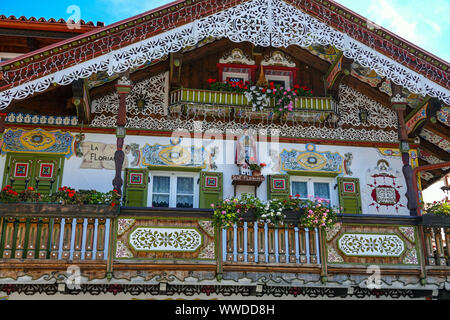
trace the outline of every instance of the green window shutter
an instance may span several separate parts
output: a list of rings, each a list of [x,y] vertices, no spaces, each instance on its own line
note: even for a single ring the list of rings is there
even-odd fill
[[[223,173],[217,172],[200,172],[200,182],[199,205],[200,208],[211,208],[211,204],[215,204],[223,198]]]
[[[125,171],[125,189],[124,193],[125,197],[125,206],[132,207],[147,207],[148,183],[148,169],[133,169],[127,168]]]
[[[268,200],[275,199],[288,199],[290,194],[290,180],[289,175],[269,175],[268,178],[268,191],[267,196],[268,194]]]
[[[342,213],[347,214],[361,214],[362,212],[361,198],[360,187],[359,179],[355,178],[338,178],[338,183],[339,197],[340,207],[343,208]]]
[[[32,155],[20,154],[8,154],[7,163],[5,170],[3,182],[3,186],[12,185],[14,190],[21,192],[27,187],[32,187],[38,190],[42,194],[48,194],[51,192],[55,192],[61,183],[64,160],[63,156]]]

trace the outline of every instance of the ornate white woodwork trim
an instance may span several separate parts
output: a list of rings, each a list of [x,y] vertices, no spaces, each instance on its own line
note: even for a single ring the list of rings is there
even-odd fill
[[[202,125],[202,129],[209,133],[226,134],[228,129],[232,135],[234,132],[238,133],[242,131],[242,126],[246,125],[251,129],[264,131],[269,133],[274,132],[278,132],[281,137],[298,137],[337,140],[385,142],[398,142],[398,135],[395,130],[389,131],[348,128],[350,129],[336,128],[319,127],[297,124],[294,126],[286,124],[280,125],[272,123],[262,122],[257,124],[232,121],[220,121],[212,122],[200,121]],[[194,119],[170,119],[163,118],[159,119],[151,117],[145,118],[135,116],[127,118],[127,128],[135,128],[157,130],[170,132],[180,130],[188,130],[190,133],[195,131],[194,124],[200,122]],[[92,127],[114,128],[116,121],[116,116],[111,116],[102,114],[95,117],[91,123]]]
[[[204,38],[211,37],[225,37],[234,42],[250,42],[256,45],[279,47],[287,47],[291,45],[296,45],[306,48],[317,43],[323,45],[333,45],[344,53],[346,57],[355,60],[363,66],[373,69],[381,76],[385,76],[393,82],[406,88],[412,92],[438,98],[450,105],[450,90],[443,87],[371,48],[338,31],[281,0],[252,0],[177,28],[165,32],[126,47],[115,50],[87,61],[32,81],[27,82],[0,93],[0,109],[4,109],[15,99],[23,99],[33,94],[47,90],[52,84],[67,85],[78,79],[88,78],[94,73],[101,71],[107,71],[109,75],[125,72],[131,68],[140,66],[170,53],[179,51],[188,46],[193,46]],[[3,76],[8,79],[8,71]]]
[[[353,126],[378,127],[383,129],[390,128],[394,129],[398,127],[398,121],[396,112],[386,107],[348,86],[341,84],[339,88],[339,107],[340,119],[338,123],[340,125],[348,124]],[[364,108],[368,111],[368,116],[367,123],[362,123],[359,116],[360,110]]]
[[[169,88],[168,83],[168,73],[162,73],[155,76],[148,78],[133,85],[133,87],[126,99],[127,113],[134,115],[141,115],[148,116],[152,114],[157,114],[164,115],[167,113]],[[95,115],[103,113],[110,113],[117,114],[119,106],[119,94],[115,92],[96,99],[92,100],[92,114]],[[143,103],[143,105],[139,106],[139,101]]]

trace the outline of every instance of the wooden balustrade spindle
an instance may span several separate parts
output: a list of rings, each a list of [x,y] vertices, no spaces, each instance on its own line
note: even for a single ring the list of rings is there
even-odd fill
[[[13,241],[15,242],[15,244],[14,249],[15,247],[14,258],[16,259],[20,259],[24,258],[24,253],[26,252],[25,247],[26,249],[26,241],[27,233],[29,225],[28,220],[27,218],[18,218],[18,221],[16,221],[15,233]]]
[[[444,251],[443,238],[441,232],[442,229],[440,228],[436,228],[434,229],[436,248],[436,259],[437,264],[441,266],[445,266],[446,264],[446,260],[444,255]]]
[[[248,222],[247,229],[247,261],[251,262],[255,262],[255,232],[254,230],[256,223],[250,222]]]
[[[273,225],[270,225],[266,224],[267,228],[267,232],[268,250],[268,262],[272,263],[276,262],[275,247],[275,230]]]
[[[285,233],[285,229],[281,227],[279,228],[278,229],[278,252],[279,256],[278,261],[281,263],[286,263],[286,248]]]
[[[231,227],[226,230],[227,235],[226,239],[227,237],[227,261],[234,261],[234,255],[233,257],[234,247],[234,229]]]
[[[258,250],[258,261],[259,263],[268,262],[266,261],[265,250],[265,224],[261,223],[259,223],[258,226],[257,242]]]
[[[50,243],[49,247],[50,251],[50,259],[55,260],[59,259],[58,258],[60,245],[60,240],[61,228],[62,218],[55,218],[54,217],[52,225],[51,223],[50,239]]]
[[[446,251],[447,261],[447,265],[450,266],[450,228],[446,228],[444,229],[445,235]]]
[[[76,219],[75,234],[74,245],[74,249],[73,260],[80,260],[81,258],[82,244],[83,239],[84,219],[82,218],[80,219]]]
[[[68,260],[70,259],[70,255],[72,236],[72,228],[73,218],[65,218],[64,229],[62,230],[63,234],[62,253],[62,257],[60,257],[64,260]]]
[[[38,248],[37,248],[39,240],[38,237],[38,228],[39,218],[31,218],[29,223],[29,227],[27,239],[27,245],[26,258],[29,259],[35,259]]]
[[[37,249],[37,258],[40,259],[45,259],[49,258],[49,254],[50,250],[49,246],[50,232],[50,218],[44,218],[40,219],[40,229],[38,233],[39,241],[39,243]]]
[[[312,264],[316,264],[318,263],[317,259],[316,236],[316,230],[311,228],[310,230],[309,228],[309,237],[310,255],[310,263]]]
[[[307,234],[305,229],[301,228],[300,230],[299,228],[299,236],[298,234],[300,255],[299,259],[301,264],[304,264],[308,262],[307,251],[307,247],[309,246],[309,242],[307,242]]]
[[[16,218],[12,217],[6,217],[5,220],[5,226],[3,230],[1,231],[3,232],[2,239],[3,237],[2,244],[2,249],[3,251],[1,256],[5,259],[9,259],[13,258],[14,246],[14,239],[16,227]]]
[[[86,231],[86,235],[85,254],[85,260],[91,260],[93,259],[94,239],[95,219],[88,219],[88,222]]]
[[[239,223],[237,226],[236,230],[237,232],[237,261],[239,262],[243,262],[244,260],[244,228],[243,223]]]
[[[432,229],[430,228],[424,228],[425,245],[427,254],[427,263],[432,266],[436,265],[436,261],[435,259],[432,241]]]
[[[289,263],[297,263],[296,255],[297,251],[296,238],[296,230],[294,225],[289,225],[288,234],[288,239],[289,245],[288,243],[289,251]]]
[[[97,245],[96,260],[103,260],[104,258],[105,241],[106,225],[106,219],[98,219],[97,236]]]

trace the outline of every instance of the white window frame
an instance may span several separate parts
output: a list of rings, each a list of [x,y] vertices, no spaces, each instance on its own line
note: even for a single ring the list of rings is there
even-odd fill
[[[290,191],[292,196],[296,196],[293,194],[293,182],[307,182],[307,189],[308,195],[313,195],[315,198],[314,189],[314,183],[328,183],[329,187],[330,195],[330,206],[338,206],[338,196],[337,192],[334,188],[337,182],[335,178],[318,177],[296,176],[290,176]]]
[[[193,202],[193,208],[199,208],[199,187],[198,183],[199,175],[198,173],[180,172],[169,172],[159,171],[157,172],[152,172],[150,175],[150,179],[148,191],[149,206],[152,207],[153,205],[153,189],[154,177],[158,176],[165,177],[170,177],[170,185],[169,204],[169,208],[176,209],[177,186],[176,182],[178,177],[193,178],[194,187]]]
[[[243,78],[243,80],[244,82],[249,81],[248,77],[248,73],[244,73],[228,72],[222,72],[222,82],[227,80],[227,78]]]
[[[275,81],[284,81],[285,85],[284,89],[291,89],[291,80],[289,76],[277,75],[268,75],[266,74],[265,76],[268,83]]]

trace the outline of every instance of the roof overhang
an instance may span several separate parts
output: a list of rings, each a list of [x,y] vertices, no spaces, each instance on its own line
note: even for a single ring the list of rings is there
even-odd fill
[[[105,71],[109,74],[120,73],[193,45],[208,37],[225,37],[234,42],[243,42],[247,41],[260,46],[286,47],[296,45],[306,48],[313,44],[332,45],[343,52],[346,57],[352,59],[384,76],[414,93],[437,98],[450,105],[449,75],[447,63],[434,58],[423,59],[412,54],[412,50],[385,30],[381,29],[381,35],[368,29],[367,23],[344,12],[340,17],[333,11],[337,3],[318,0],[187,0],[179,1],[113,25],[95,30],[9,61],[0,65],[0,109],[5,109],[13,100],[25,98],[36,93],[43,92],[53,85],[67,85],[81,78],[87,78],[100,71]],[[382,38],[387,33],[392,42]]]

